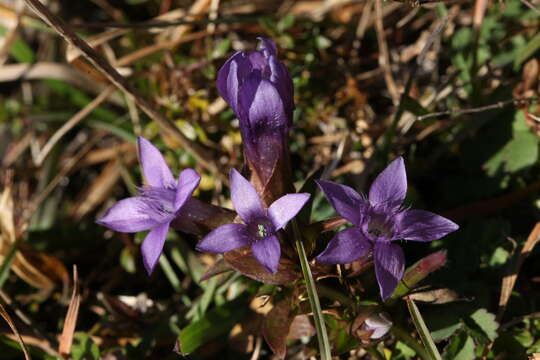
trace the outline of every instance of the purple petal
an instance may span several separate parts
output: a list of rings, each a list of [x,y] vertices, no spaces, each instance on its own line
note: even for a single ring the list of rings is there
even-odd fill
[[[252,131],[257,131],[267,132],[270,130],[278,130],[283,131],[287,125],[287,120],[285,115],[283,102],[277,89],[271,81],[253,75],[248,77],[240,89],[239,104],[249,119],[249,125]]]
[[[398,157],[387,166],[377,177],[372,184],[369,193],[369,201],[373,204],[378,204],[383,203],[393,207],[400,206],[405,198],[407,190],[407,179],[403,157]]]
[[[258,37],[258,40],[260,40],[259,48],[260,50],[268,55],[276,55],[277,51],[277,49],[276,45],[274,41],[263,37]]]
[[[271,71],[270,80],[276,87],[280,95],[284,105],[286,114],[288,119],[288,126],[291,127],[292,125],[292,113],[294,109],[294,90],[292,80],[288,71],[284,64],[279,61],[275,56],[271,56],[268,60]]]
[[[137,232],[147,230],[157,225],[159,223],[151,217],[152,213],[149,213],[145,198],[141,197],[133,197],[121,200],[107,210],[104,216],[95,222],[118,232]]]
[[[223,253],[230,251],[249,244],[251,239],[247,233],[247,225],[235,223],[233,224],[225,224],[215,229],[204,237],[196,246],[197,250],[202,252]]]
[[[158,261],[163,249],[164,244],[169,227],[169,222],[158,225],[148,233],[141,246],[141,250],[143,258],[143,262],[146,269],[149,275],[153,272],[154,268]]]
[[[261,51],[254,51],[250,53],[249,52],[248,58],[252,68],[263,72],[267,64],[267,60],[264,55]]]
[[[231,198],[236,211],[242,220],[246,223],[250,223],[253,218],[266,215],[265,214],[264,208],[259,196],[254,188],[234,167],[230,172],[230,176]]]
[[[367,254],[372,247],[371,243],[369,241],[363,234],[361,230],[355,227],[351,227],[337,233],[328,244],[325,250],[317,256],[316,260],[321,263],[332,264],[344,264],[352,262]]]
[[[138,142],[139,156],[144,176],[148,184],[154,187],[163,188],[175,187],[175,181],[171,172],[162,155],[156,147],[149,141],[143,137],[138,136]]]
[[[178,184],[176,189],[175,200],[174,207],[175,205],[175,211],[179,210],[191,196],[192,194],[199,184],[201,178],[198,173],[194,170],[189,168],[183,170],[180,174],[178,180]]]
[[[378,242],[375,246],[374,257],[376,277],[380,288],[380,293],[383,300],[386,300],[394,291],[403,275],[405,261],[403,252],[399,245],[388,242]]]
[[[217,86],[220,96],[229,104],[238,117],[238,92],[240,86],[251,70],[251,66],[244,52],[236,52],[231,58],[230,57],[220,69],[217,76]]]
[[[290,219],[291,220],[298,213],[309,199],[310,194],[306,193],[300,193],[298,194],[288,194],[281,197],[272,203],[268,209],[268,213],[272,221],[276,231],[284,227]]]
[[[448,234],[449,233],[457,230],[459,226],[450,220],[436,214],[422,210],[408,210],[399,214],[396,222],[399,230],[395,237],[397,239],[402,239],[414,241],[424,241],[424,242],[436,240]]]
[[[319,180],[317,183],[338,214],[352,223],[356,225],[360,225],[361,215],[361,208],[367,202],[354,190],[347,186],[330,181]]]
[[[273,274],[277,272],[280,256],[281,251],[279,241],[277,236],[273,235],[256,241],[251,245],[253,254],[257,261]]]

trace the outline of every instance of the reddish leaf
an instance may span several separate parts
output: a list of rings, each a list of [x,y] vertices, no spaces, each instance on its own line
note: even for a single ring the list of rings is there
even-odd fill
[[[298,272],[294,263],[287,259],[281,258],[278,268],[278,271],[274,274],[271,273],[262,266],[252,255],[251,249],[248,247],[244,247],[239,249],[228,252],[224,254],[225,261],[235,270],[255,280],[265,283],[275,285],[280,285],[289,284],[301,277],[300,273]]]
[[[275,305],[265,318],[263,325],[263,335],[271,350],[281,359],[285,358],[286,352],[286,342],[290,327],[294,317],[294,313],[291,311],[291,307],[289,301],[282,301]]]

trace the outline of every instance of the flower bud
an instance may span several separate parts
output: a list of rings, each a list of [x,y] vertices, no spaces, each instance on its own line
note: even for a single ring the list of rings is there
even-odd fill
[[[363,330],[370,333],[370,340],[376,340],[382,338],[389,331],[393,324],[387,317],[384,313],[375,313],[366,318],[361,328]]]
[[[288,165],[287,135],[292,123],[292,114],[294,109],[292,80],[284,64],[277,60],[276,47],[273,41],[261,38],[260,50],[247,53],[241,51],[232,56],[218,72],[217,86],[219,93],[231,107],[239,119],[241,134],[243,139],[245,156],[247,165],[257,178],[252,181],[266,203],[269,200],[263,193],[273,177],[279,179],[278,183],[271,186],[282,188],[278,191],[274,191],[273,199],[282,194],[286,187],[282,185]]]

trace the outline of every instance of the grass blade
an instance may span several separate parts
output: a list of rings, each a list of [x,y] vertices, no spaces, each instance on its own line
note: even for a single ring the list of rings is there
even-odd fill
[[[430,358],[433,360],[442,360],[441,356],[430,334],[429,330],[426,325],[416,305],[412,299],[408,297],[406,297],[407,306],[412,318],[413,322],[428,353]]]
[[[303,276],[305,280],[310,303],[313,313],[319,346],[321,360],[331,360],[331,349],[321,308],[314,280],[311,272],[299,229],[297,223],[293,220],[293,229],[295,234],[297,250],[300,260]]]

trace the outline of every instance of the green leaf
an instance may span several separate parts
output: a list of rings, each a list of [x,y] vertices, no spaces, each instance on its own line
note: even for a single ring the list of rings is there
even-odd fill
[[[217,59],[225,56],[229,50],[231,45],[231,39],[227,38],[225,38],[214,45],[214,48],[212,52],[212,57],[213,59]]]
[[[474,343],[472,339],[466,332],[462,331],[456,336],[452,340],[445,350],[444,355],[444,360],[475,360]]]
[[[476,311],[470,315],[470,318],[474,323],[491,342],[497,337],[497,331],[499,324],[495,320],[495,315],[490,313],[486,310],[482,308]]]
[[[199,320],[192,323],[183,329],[180,334],[178,340],[178,347],[179,351],[183,356],[191,353],[204,344],[227,333],[244,315],[248,308],[247,297],[241,296],[229,302],[206,313],[204,317]]]
[[[7,254],[4,258],[1,266],[0,267],[0,289],[2,289],[5,282],[9,276],[10,272],[11,266],[15,258],[16,257],[14,257],[18,249],[19,243],[20,243],[20,239],[19,237],[12,245],[9,250]]]
[[[497,247],[491,256],[488,263],[490,267],[496,267],[504,265],[507,261],[509,256],[509,252],[502,247]]]
[[[440,360],[441,356],[437,348],[423,319],[422,316],[413,300],[408,297],[406,299],[408,309],[411,316],[413,322],[423,343],[425,348],[431,359],[436,360]]]
[[[519,50],[514,62],[514,70],[519,70],[521,64],[525,61],[537,51],[540,49],[540,31],[525,45],[525,47]]]
[[[73,344],[71,350],[71,355],[74,360],[96,360],[100,359],[100,352],[98,347],[88,335],[84,333],[74,333],[74,339]]]
[[[402,101],[404,110],[408,111],[417,116],[424,115],[429,113],[430,112],[426,109],[416,100],[407,95],[403,97]]]
[[[513,123],[512,137],[497,153],[484,163],[484,168],[491,177],[501,172],[509,173],[516,172],[530,166],[534,165],[538,159],[538,140],[537,136],[531,133],[525,125],[524,115],[522,111],[516,111]]]
[[[280,32],[283,32],[294,25],[295,21],[295,16],[292,14],[290,13],[286,15],[278,22],[277,27]]]
[[[325,49],[331,46],[332,43],[331,42],[328,38],[321,35],[320,35],[315,38],[315,43],[317,48],[320,49]]]
[[[120,254],[120,263],[126,272],[133,274],[136,272],[136,265],[134,257],[131,251],[126,247],[127,248],[123,248]]]
[[[31,63],[35,62],[35,56],[33,51],[31,47],[26,44],[25,42],[20,39],[16,39],[18,40],[13,41],[10,51],[10,55],[16,60],[21,63]],[[0,36],[4,36],[7,32],[6,28],[0,25]]]
[[[411,348],[404,343],[400,341],[398,341],[395,346],[395,351],[392,352],[392,359],[401,360],[408,360],[413,358],[416,354],[416,352]]]

